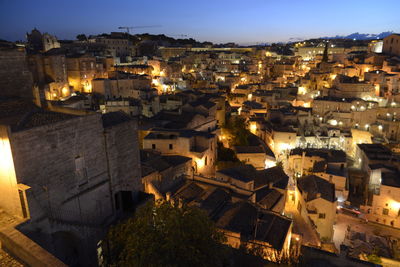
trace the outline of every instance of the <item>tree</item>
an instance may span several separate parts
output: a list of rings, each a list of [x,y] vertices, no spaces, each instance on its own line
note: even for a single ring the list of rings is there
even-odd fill
[[[238,159],[236,154],[235,151],[229,148],[224,147],[223,143],[219,142],[217,144],[217,167],[218,169],[222,169],[229,168],[241,165],[243,165],[243,163]]]
[[[253,255],[276,263],[282,266],[292,266],[296,265],[299,261],[300,251],[299,247],[291,246],[288,251],[280,252],[260,244],[254,243],[250,243],[246,244],[243,244],[238,248],[242,251],[247,254]]]
[[[184,205],[176,205],[163,201],[164,202],[149,203],[138,210],[134,217],[122,223],[111,228],[108,234],[104,249],[106,252],[106,258],[109,265],[114,266],[220,266],[225,262],[227,249],[222,244],[225,240],[223,233],[217,230],[212,222],[208,217],[205,212],[195,207],[191,207]]]
[[[224,145],[220,142],[218,142],[217,145],[217,150],[218,148],[217,154],[218,158],[216,159],[219,161],[224,161],[239,162],[239,160],[237,157],[236,153],[232,149],[224,147]]]
[[[78,34],[76,37],[77,40],[82,41],[87,41],[87,36],[84,34]]]
[[[235,117],[230,119],[226,125],[226,128],[233,137],[232,144],[230,145],[248,145],[248,139],[251,133],[248,131],[246,123],[244,119],[240,117]]]

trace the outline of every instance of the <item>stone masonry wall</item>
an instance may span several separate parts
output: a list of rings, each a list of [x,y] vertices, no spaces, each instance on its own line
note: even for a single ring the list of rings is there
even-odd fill
[[[18,182],[32,187],[26,191],[30,214],[32,221],[46,215],[57,219],[69,221],[77,221],[81,223],[98,223],[108,216],[112,216],[112,210],[106,161],[106,156],[101,118],[99,114],[74,118],[48,125],[13,133],[10,139]],[[82,175],[77,174],[77,157],[82,159],[84,168],[80,173],[85,173],[86,179],[82,179]]]

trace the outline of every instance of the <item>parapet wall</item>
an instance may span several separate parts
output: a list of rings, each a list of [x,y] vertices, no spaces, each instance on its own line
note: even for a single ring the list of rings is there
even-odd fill
[[[52,255],[36,243],[20,232],[16,229],[11,227],[0,228],[0,237],[1,247],[11,255],[27,265],[33,267],[66,267],[68,266]]]

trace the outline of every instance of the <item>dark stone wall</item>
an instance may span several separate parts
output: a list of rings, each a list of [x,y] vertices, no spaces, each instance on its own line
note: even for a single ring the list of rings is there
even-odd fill
[[[5,96],[17,96],[27,98],[33,98],[32,88],[33,82],[32,75],[28,68],[25,55],[25,51],[20,48],[4,48],[0,50],[0,97]]]

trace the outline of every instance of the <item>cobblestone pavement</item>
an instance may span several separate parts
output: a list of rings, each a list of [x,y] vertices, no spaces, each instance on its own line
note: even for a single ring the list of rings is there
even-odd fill
[[[25,266],[19,262],[14,258],[8,254],[8,253],[1,249],[0,250],[0,266],[3,267],[20,267]],[[22,222],[22,221],[8,214],[2,210],[0,210],[0,228],[14,226]]]
[[[9,267],[23,267],[24,265],[20,263],[4,251],[0,249],[0,266]]]

